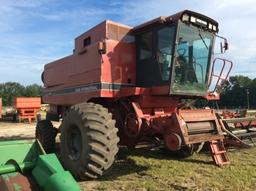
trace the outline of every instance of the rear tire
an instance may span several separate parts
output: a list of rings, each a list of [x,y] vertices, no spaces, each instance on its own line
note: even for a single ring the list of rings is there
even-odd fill
[[[65,168],[69,170],[77,179],[84,180],[90,178],[97,178],[105,174],[109,170],[113,163],[118,150],[117,144],[119,141],[117,134],[117,129],[115,126],[115,120],[112,119],[112,115],[107,109],[100,105],[92,103],[83,103],[71,107],[70,111],[65,115],[64,120],[61,127],[61,142],[60,146],[61,148],[60,156],[63,164]]]
[[[46,153],[53,153],[55,150],[55,138],[57,134],[57,129],[53,127],[51,121],[47,120],[42,120],[37,122],[36,131],[36,135],[35,135],[38,140],[39,140],[43,147]]]

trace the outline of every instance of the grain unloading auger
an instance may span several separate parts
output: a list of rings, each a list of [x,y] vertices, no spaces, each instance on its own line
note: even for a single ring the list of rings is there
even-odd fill
[[[36,140],[32,141],[0,141],[0,191],[35,191],[39,190],[50,191],[80,191],[80,188],[72,176],[69,171],[65,171],[57,158],[55,154],[46,154],[39,142]]]

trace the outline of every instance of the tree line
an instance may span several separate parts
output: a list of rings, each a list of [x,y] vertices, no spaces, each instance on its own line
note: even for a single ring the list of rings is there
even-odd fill
[[[17,97],[34,97],[41,96],[42,90],[42,86],[35,84],[25,86],[20,84],[16,82],[7,82],[5,83],[0,83],[0,97],[2,97],[2,102],[4,106],[11,106],[14,98]]]
[[[255,109],[256,107],[256,78],[252,79],[251,79],[246,76],[239,75],[235,76],[231,76],[229,79],[229,83],[226,87],[221,95],[221,98],[219,102],[218,100],[218,104],[220,108],[226,108],[231,109],[246,108]]]

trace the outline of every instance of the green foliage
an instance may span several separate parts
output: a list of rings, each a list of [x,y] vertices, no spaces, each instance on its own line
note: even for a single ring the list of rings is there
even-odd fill
[[[256,94],[256,78],[254,79],[253,80],[245,76],[239,75],[237,76],[231,76],[229,80],[231,85],[227,87],[224,91],[221,96],[221,100],[218,103],[221,108],[247,108],[248,106],[248,100],[250,108],[256,108],[256,98],[255,100]]]
[[[40,96],[42,92],[42,86],[35,84],[31,84],[33,85],[29,85],[25,87],[25,96],[28,97],[33,97]]]
[[[15,97],[30,97],[41,96],[42,88],[42,86],[36,84],[25,86],[22,85],[16,82],[8,82],[4,83],[0,83],[0,97],[2,97],[3,104],[4,106],[8,106],[12,105],[12,102]]]

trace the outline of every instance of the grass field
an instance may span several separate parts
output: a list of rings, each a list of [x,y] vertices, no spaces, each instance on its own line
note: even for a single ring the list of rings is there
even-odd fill
[[[174,159],[163,154],[158,150],[151,150],[141,149],[133,151],[122,150],[116,163],[112,170],[108,176],[98,181],[94,181],[80,182],[81,187],[85,190],[124,190],[139,191],[178,190],[233,190],[231,191],[239,190],[256,190],[256,148],[249,149],[228,151],[229,157],[231,161],[231,165],[220,168],[213,165],[211,157],[209,153],[197,154],[189,158],[183,159]]]
[[[119,155],[113,167],[108,176],[101,178],[100,180],[79,182],[82,190],[87,191],[102,190],[113,191],[125,190],[132,191],[155,191],[167,190],[216,190],[245,191],[247,190],[256,191],[256,147],[250,149],[234,150],[227,152],[231,161],[231,165],[220,168],[213,165],[212,159],[209,153],[201,153],[185,159],[176,159],[165,155],[157,149],[151,150],[148,148],[142,148],[130,151],[124,148],[120,149]],[[34,137],[35,124],[9,123],[0,122],[0,140],[11,139],[25,139]]]

